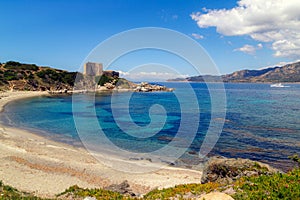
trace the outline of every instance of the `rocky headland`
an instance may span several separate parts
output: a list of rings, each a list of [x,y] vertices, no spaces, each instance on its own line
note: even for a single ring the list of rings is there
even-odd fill
[[[181,78],[171,79],[167,81],[176,81],[199,82],[225,82],[248,83],[278,83],[282,82],[295,83],[300,82],[300,62],[294,62],[296,63],[287,64],[282,66],[268,67],[263,69],[257,70],[250,70],[246,69],[237,71],[232,73],[219,76],[207,75],[187,77],[188,78]]]
[[[43,67],[32,64],[27,64],[11,61],[0,64],[0,90],[5,91],[47,91],[52,94],[80,93],[83,92],[112,91],[122,91],[145,92],[163,91],[168,92],[172,91],[174,89],[155,84],[151,84],[143,82],[139,84],[131,82],[112,73],[107,73],[108,71],[103,71],[103,75],[99,76],[88,76],[78,72],[70,72],[49,67]]]

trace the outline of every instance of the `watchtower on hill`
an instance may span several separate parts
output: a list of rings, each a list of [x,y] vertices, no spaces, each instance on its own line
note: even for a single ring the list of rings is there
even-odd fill
[[[93,76],[101,76],[103,73],[103,67],[102,63],[96,63],[88,62],[84,64],[84,68],[83,73],[84,75]]]

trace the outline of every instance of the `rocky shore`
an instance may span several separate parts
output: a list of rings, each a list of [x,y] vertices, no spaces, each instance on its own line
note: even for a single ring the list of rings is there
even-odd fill
[[[142,92],[155,92],[157,91],[170,92],[174,91],[174,88],[168,88],[165,86],[160,85],[156,84],[151,84],[147,82],[135,83],[128,81],[125,79],[118,79],[118,80],[105,83],[103,86],[98,85],[96,88],[96,91],[123,91]]]
[[[137,84],[137,85],[133,90],[136,92],[145,92],[162,91],[171,92],[175,89],[173,88],[167,88],[166,86],[156,85],[152,85],[146,82],[141,82],[143,83]]]
[[[50,95],[51,94],[71,94],[75,93],[100,92],[116,92],[114,91],[121,92],[170,92],[174,91],[174,88],[169,88],[165,86],[154,84],[150,84],[146,82],[142,82],[138,84],[133,83],[127,87],[123,87],[123,85],[116,85],[112,83],[106,83],[102,86],[98,86],[94,89],[73,89],[75,90],[70,89],[66,89],[54,90],[48,91]]]

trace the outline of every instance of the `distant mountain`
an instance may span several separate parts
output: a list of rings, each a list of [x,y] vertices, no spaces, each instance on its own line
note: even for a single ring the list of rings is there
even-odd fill
[[[281,67],[276,67],[259,70],[243,70],[239,71],[226,75],[222,76],[223,80],[226,82],[300,82],[300,62],[289,64],[288,64]]]
[[[220,76],[213,76],[209,75],[189,77],[182,79],[184,78],[171,79],[167,81],[185,81],[204,82],[204,78],[206,82],[219,82],[222,80],[225,82],[300,82],[300,62],[295,62],[297,63],[288,64],[281,67],[277,66],[277,67],[268,68],[260,70],[242,70],[234,72],[233,73]]]

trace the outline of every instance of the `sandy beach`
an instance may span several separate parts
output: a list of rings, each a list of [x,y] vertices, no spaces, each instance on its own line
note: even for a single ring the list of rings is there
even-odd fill
[[[39,196],[46,197],[54,197],[55,194],[62,192],[70,186],[75,185],[87,188],[98,188],[120,183],[127,179],[133,192],[137,194],[143,194],[155,188],[171,187],[178,184],[191,183],[200,183],[202,173],[198,171],[183,169],[169,167],[152,172],[140,174],[134,174],[117,171],[104,165],[88,153],[84,148],[74,147],[66,144],[53,141],[22,129],[22,127],[14,128],[0,124],[0,149],[1,153],[0,160],[0,179],[5,183],[23,191],[32,192]],[[4,106],[9,102],[14,100],[43,95],[47,95],[47,92],[2,92],[0,95],[0,110],[3,111]]]

